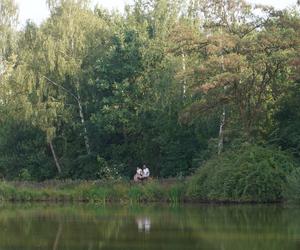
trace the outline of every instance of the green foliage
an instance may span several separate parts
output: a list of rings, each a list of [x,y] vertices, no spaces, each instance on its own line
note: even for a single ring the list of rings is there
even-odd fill
[[[171,201],[173,203],[177,203],[183,200],[186,192],[186,186],[184,184],[180,183],[179,184],[173,185],[168,189],[167,194],[169,201]]]
[[[19,175],[19,180],[22,181],[30,181],[32,178],[30,173],[29,173],[28,169],[23,168],[23,169],[20,170]]]
[[[133,186],[131,186],[128,193],[128,196],[130,200],[130,202],[140,202],[142,201],[144,196],[143,193],[144,195],[144,190],[143,186],[135,185]]]
[[[179,184],[165,185],[156,181],[152,181],[142,184],[131,184],[121,181],[105,181],[97,182],[87,181],[75,182],[69,181],[67,184],[58,180],[55,185],[50,185],[46,183],[41,185],[37,185],[30,182],[16,182],[12,183],[0,182],[0,200],[3,201],[81,201],[104,204],[110,202],[130,203],[151,202],[157,202],[161,201],[175,203],[182,201],[185,193],[185,185],[181,183]]]
[[[287,180],[287,182],[284,193],[284,198],[289,201],[299,203],[300,201],[300,169],[299,167],[295,169],[288,175]]]
[[[164,200],[166,197],[166,190],[164,190],[161,186],[158,181],[152,180],[147,182],[146,182],[144,186],[144,196],[147,201],[151,201]]]
[[[13,28],[16,26],[17,22],[17,8],[16,4],[14,0],[0,0],[0,31],[1,35],[0,40],[0,81],[2,76],[3,70],[5,71],[5,63],[8,58],[13,52],[14,36],[14,32]]]
[[[0,169],[1,175],[6,179],[33,180],[43,180],[53,178],[55,173],[55,168],[49,151],[46,145],[46,139],[39,129],[37,129],[25,123],[19,123],[13,120],[12,120],[4,124],[4,122],[0,128],[0,151],[2,152],[0,156]]]
[[[16,30],[16,7],[13,0],[0,0],[0,154],[0,177],[8,180],[41,181],[49,179],[98,180],[106,182],[104,186],[85,184],[74,187],[55,190],[26,191],[9,195],[13,199],[79,199],[105,203],[109,200],[136,201],[165,200],[177,202],[185,199],[185,184],[163,185],[156,181],[137,186],[123,181],[132,179],[138,165],[147,164],[153,177],[177,177],[184,178],[194,173],[200,164],[206,163],[198,172],[190,188],[195,187],[195,196],[205,199],[246,200],[258,200],[263,201],[281,199],[286,172],[292,171],[283,169],[283,155],[280,151],[278,156],[271,156],[273,150],[260,147],[236,148],[241,142],[252,142],[273,145],[289,152],[299,159],[299,62],[300,20],[298,10],[278,12],[265,6],[255,9],[241,0],[216,1],[140,0],[127,7],[124,14],[96,8],[94,12],[89,6],[89,0],[62,0],[48,1],[50,16],[40,26],[28,21],[23,30]],[[219,158],[214,158],[218,148],[220,119],[225,107],[224,140],[224,149],[229,151]]]
[[[230,201],[269,202],[282,200],[284,187],[287,181],[287,177],[296,166],[292,158],[281,151],[271,148],[254,145],[246,145],[239,149],[229,151],[220,156],[206,162],[198,171],[192,179],[188,189],[188,196],[203,200]]]
[[[295,83],[291,88],[288,95],[281,99],[279,103],[279,108],[275,115],[276,125],[273,127],[274,131],[271,135],[271,139],[281,146],[283,149],[288,150],[296,157],[300,160],[300,108],[299,104],[300,94],[300,88],[299,83]]]

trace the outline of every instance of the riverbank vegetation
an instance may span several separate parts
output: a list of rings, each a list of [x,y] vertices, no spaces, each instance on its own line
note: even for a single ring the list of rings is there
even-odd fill
[[[299,7],[279,11],[267,6],[253,6],[242,0],[207,1],[171,0],[136,0],[122,12],[109,11],[99,6],[92,9],[88,0],[47,0],[50,16],[38,25],[29,20],[23,27],[17,26],[17,6],[13,0],[0,0],[0,176],[6,181],[20,181],[41,182],[54,179],[62,181],[66,179],[99,181],[115,185],[94,186],[84,189],[81,184],[73,189],[30,189],[1,184],[2,199],[17,200],[28,195],[29,199],[57,199],[61,196],[71,200],[83,199],[116,200],[183,200],[264,201],[300,200],[299,180],[300,150],[300,24]],[[131,185],[128,181],[134,174],[137,167],[145,163],[149,165],[152,177],[161,178],[189,179],[188,183],[179,182],[171,187],[154,182],[144,185]]]
[[[264,202],[283,201],[285,190],[289,189],[287,185],[292,183],[288,178],[296,167],[295,163],[291,157],[280,151],[259,146],[248,145],[241,148],[228,151],[221,156],[210,160],[200,169],[196,172],[191,181],[188,192],[189,196],[193,197],[199,200],[232,201],[240,201],[245,202],[247,201]]]
[[[75,181],[69,180],[38,183],[34,182],[2,182],[0,185],[0,201],[26,202],[88,202],[104,204],[107,203],[124,203],[165,202],[176,203],[183,202],[186,198],[186,184],[184,180],[169,180],[164,181],[152,180],[141,184],[131,183],[127,181]]]
[[[0,187],[0,201],[23,202],[85,202],[102,204],[111,203],[120,203],[124,204],[133,203],[153,203],[160,202],[177,204],[180,203],[255,203],[299,201],[299,182],[295,182],[300,177],[286,174],[286,172],[292,172],[281,164],[277,165],[280,161],[274,164],[261,161],[256,167],[253,163],[253,158],[249,164],[245,162],[243,166],[218,165],[214,159],[208,163],[191,178],[155,179],[149,180],[142,183],[135,183],[122,180],[88,181],[58,180],[43,182],[1,182]],[[293,167],[292,162],[288,167]],[[267,168],[261,171],[261,167]],[[230,160],[227,157],[227,164]]]

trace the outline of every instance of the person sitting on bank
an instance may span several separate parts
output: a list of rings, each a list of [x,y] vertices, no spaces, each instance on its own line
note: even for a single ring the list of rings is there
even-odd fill
[[[137,167],[136,174],[134,176],[134,181],[137,182],[141,181],[143,178],[143,170],[141,168]]]
[[[142,169],[143,175],[142,180],[147,180],[149,178],[150,174],[149,168],[144,164],[143,167],[143,171]]]

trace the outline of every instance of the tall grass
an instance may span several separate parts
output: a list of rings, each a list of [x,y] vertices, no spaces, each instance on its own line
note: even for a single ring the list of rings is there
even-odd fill
[[[122,181],[92,182],[87,181],[78,183],[74,185],[69,181],[67,185],[57,182],[57,185],[34,185],[34,183],[18,183],[0,182],[0,201],[19,201],[23,202],[42,201],[51,201],[55,202],[64,201],[92,202],[104,204],[108,202],[133,203],[150,202],[178,202],[184,199],[185,191],[185,186],[181,183],[174,183],[171,185],[164,185],[157,181],[150,181],[140,184]]]

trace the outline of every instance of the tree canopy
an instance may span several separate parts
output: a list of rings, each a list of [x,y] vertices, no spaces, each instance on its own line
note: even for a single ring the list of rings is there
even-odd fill
[[[247,143],[276,147],[291,153],[299,161],[300,131],[299,87],[300,79],[300,19],[298,7],[279,11],[267,6],[254,6],[242,0],[181,1],[175,0],[136,0],[122,12],[111,12],[98,6],[92,9],[89,0],[47,0],[51,15],[39,26],[29,20],[23,30],[16,29],[17,7],[13,0],[0,0],[0,174],[7,179],[21,179],[25,171],[29,179],[40,181],[53,178],[91,179],[122,176],[130,179],[138,165],[148,164],[153,175],[163,177],[190,175],[209,159]]]

